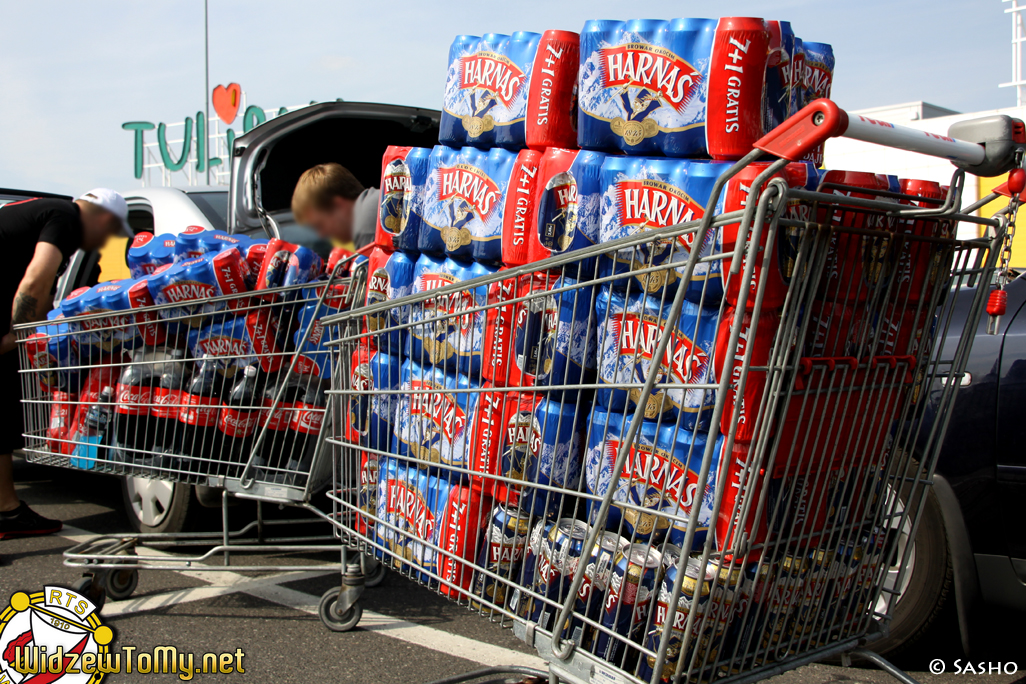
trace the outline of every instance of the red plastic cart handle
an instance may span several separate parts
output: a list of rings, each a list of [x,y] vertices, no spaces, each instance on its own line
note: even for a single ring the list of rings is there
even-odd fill
[[[817,99],[755,143],[756,149],[796,162],[830,137],[845,137],[942,158],[972,166],[982,163],[985,159],[985,150],[983,146],[945,136],[896,125],[859,115],[849,115],[829,99]]]

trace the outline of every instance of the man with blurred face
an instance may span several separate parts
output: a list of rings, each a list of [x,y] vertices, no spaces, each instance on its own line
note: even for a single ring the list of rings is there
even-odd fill
[[[374,241],[379,193],[377,188],[365,188],[352,173],[337,163],[327,163],[315,166],[304,172],[297,183],[292,199],[293,216],[298,223],[309,226],[321,237],[344,243],[353,242],[358,250]]]
[[[56,281],[77,249],[92,251],[102,247],[110,236],[127,230],[127,204],[121,195],[112,190],[100,188],[86,193],[76,200],[37,198],[9,203],[0,208],[0,248],[5,261],[0,273],[0,397],[0,538],[51,533],[61,530],[62,522],[42,517],[18,499],[13,483],[12,452],[22,446],[21,380],[18,373],[19,362],[13,325],[44,320],[52,305]]]

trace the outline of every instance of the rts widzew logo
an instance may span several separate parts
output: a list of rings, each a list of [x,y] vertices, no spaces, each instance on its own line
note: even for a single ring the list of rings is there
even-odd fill
[[[110,645],[114,639],[113,629],[101,623],[96,606],[86,597],[62,587],[46,586],[43,591],[30,594],[19,592],[12,594],[8,607],[0,614],[0,684],[98,684],[110,668]]]

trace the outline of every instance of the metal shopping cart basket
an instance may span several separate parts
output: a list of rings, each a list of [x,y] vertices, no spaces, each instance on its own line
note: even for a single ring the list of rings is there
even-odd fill
[[[45,326],[21,326],[17,329],[21,359],[26,458],[31,462],[101,473],[223,488],[221,532],[113,534],[92,537],[65,552],[65,564],[90,571],[76,587],[100,599],[126,599],[136,588],[139,568],[179,570],[189,568],[281,571],[326,568],[288,558],[259,565],[231,565],[232,553],[305,554],[338,549],[336,526],[314,533],[309,523],[324,524],[329,515],[315,506],[314,497],[330,483],[331,467],[324,441],[332,421],[334,400],[325,393],[333,363],[330,350],[323,345],[321,317],[364,301],[367,260],[353,256],[338,263],[328,278],[297,285],[201,299],[183,290],[198,284],[185,280],[179,302],[50,319]],[[236,530],[229,529],[228,494],[257,501],[257,519]],[[313,516],[264,519],[263,503],[294,506]],[[97,297],[120,295],[128,280],[97,287]],[[220,557],[222,566],[205,564]]]
[[[344,553],[372,554],[393,570],[507,626],[548,660],[551,678],[572,682],[751,681],[836,654],[856,651],[897,672],[865,648],[887,630],[886,571],[907,556],[970,345],[993,283],[1015,208],[990,220],[970,215],[992,197],[962,208],[965,171],[956,170],[949,187],[926,183],[893,184],[877,174],[829,173],[808,184],[809,167],[789,162],[831,135],[844,134],[982,165],[1019,166],[1022,153],[951,140],[848,117],[822,99],[802,111],[736,164],[722,166],[703,213],[684,223],[649,229],[585,249],[463,281],[444,275],[446,263],[429,258],[417,263],[412,295],[326,318],[349,372],[332,375],[332,391],[345,414],[328,440],[337,448],[331,497],[347,538]],[[337,629],[359,622],[359,569],[352,566],[342,590],[326,593],[321,618]],[[642,194],[667,182],[618,186],[622,212],[631,201],[651,219],[675,199]],[[983,228],[983,238],[957,239],[958,223]],[[959,340],[946,335],[954,316],[969,317]],[[783,159],[757,161],[764,150]]]

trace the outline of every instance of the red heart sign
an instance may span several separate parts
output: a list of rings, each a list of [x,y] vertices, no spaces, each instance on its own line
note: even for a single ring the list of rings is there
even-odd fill
[[[227,87],[219,85],[213,90],[212,97],[212,103],[219,118],[227,125],[231,125],[236,117],[241,101],[241,86],[236,83],[230,83]]]

